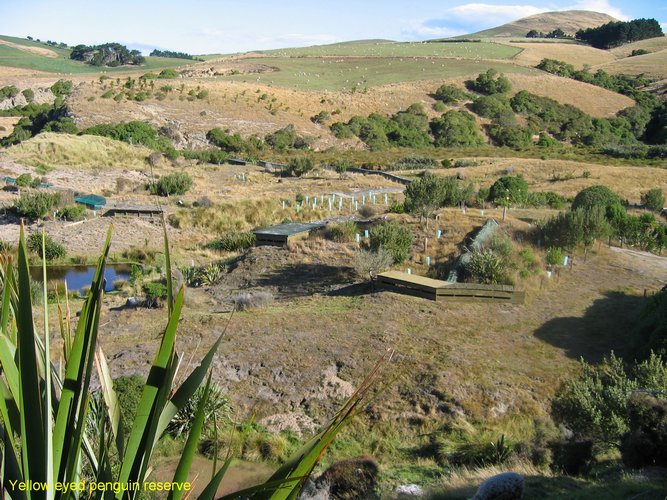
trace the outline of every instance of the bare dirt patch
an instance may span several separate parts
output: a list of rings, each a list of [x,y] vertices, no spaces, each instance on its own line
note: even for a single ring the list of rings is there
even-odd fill
[[[45,57],[56,58],[58,57],[58,54],[52,50],[44,47],[39,47],[23,45],[3,40],[0,40],[0,44],[4,45],[20,50],[28,52]]]

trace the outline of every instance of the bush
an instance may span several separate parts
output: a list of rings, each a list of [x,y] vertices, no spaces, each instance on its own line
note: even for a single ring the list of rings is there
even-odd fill
[[[658,356],[652,353],[647,360],[632,364],[627,369],[623,361],[612,353],[600,366],[590,365],[582,360],[581,364],[583,369],[582,374],[567,381],[559,388],[552,402],[552,413],[556,422],[564,425],[573,432],[576,439],[590,439],[603,448],[618,446],[622,437],[631,430],[629,398],[635,390],[666,392],[667,388],[667,364]]]
[[[219,427],[227,423],[231,422],[232,408],[229,398],[226,396],[221,387],[214,383],[212,383],[209,389],[208,398],[204,406],[204,433],[207,434],[212,430],[214,425]],[[196,417],[198,407],[201,403],[205,393],[202,385],[195,392],[185,405],[172,419],[169,423],[166,430],[171,435],[176,438],[189,434]]]
[[[434,98],[437,100],[447,104],[454,104],[460,101],[468,99],[468,94],[464,91],[453,85],[444,84],[435,91]]]
[[[44,254],[47,261],[51,261],[57,259],[65,257],[67,254],[65,247],[55,241],[49,235],[44,235]],[[37,255],[42,256],[42,233],[33,233],[28,237],[27,244],[28,250],[29,250]]]
[[[29,103],[33,102],[34,98],[34,91],[31,89],[25,89],[20,93],[22,93],[28,103]]]
[[[22,193],[19,199],[15,204],[15,208],[19,216],[25,217],[31,220],[34,220],[43,218],[50,213],[60,200],[60,193],[48,193],[39,191],[41,192],[27,193]]]
[[[550,446],[553,458],[553,464],[556,469],[570,475],[580,475],[589,471],[594,460],[593,441],[589,440],[573,439],[575,440],[564,440],[552,442]]]
[[[473,279],[480,283],[487,284],[505,284],[509,282],[507,271],[507,262],[502,256],[490,250],[472,251],[469,261],[465,265],[465,270]]]
[[[546,261],[549,266],[555,266],[562,265],[564,261],[564,254],[562,249],[558,247],[549,247],[546,252]]]
[[[150,192],[161,196],[178,195],[182,195],[189,190],[192,185],[192,179],[186,172],[175,172],[161,177],[155,182],[150,185]]]
[[[365,279],[374,280],[379,273],[383,272],[391,266],[394,261],[392,254],[380,247],[377,251],[361,249],[355,254],[354,265],[355,272],[360,278]]]
[[[498,75],[497,71],[493,69],[489,69],[484,73],[479,74],[476,80],[465,82],[469,89],[480,93],[488,95],[507,92],[511,89],[511,85],[508,79],[503,75]]]
[[[328,224],[326,232],[326,237],[333,241],[342,243],[354,241],[355,237],[359,230],[357,224],[353,221],[345,221],[340,223]]]
[[[293,177],[300,177],[314,169],[314,165],[312,159],[309,157],[298,157],[290,159],[290,160],[285,171],[286,175]]]
[[[621,452],[623,461],[626,466],[634,468],[640,468],[646,466],[667,466],[667,399],[658,399],[647,394],[637,393],[631,398],[628,405],[630,431],[622,437]]]
[[[391,222],[384,222],[373,227],[370,231],[370,240],[369,245],[371,250],[377,252],[382,249],[389,253],[395,263],[401,263],[408,257],[412,243],[412,235],[409,229],[397,223]]]
[[[507,97],[502,94],[495,94],[487,96],[481,96],[475,99],[470,106],[471,110],[480,116],[493,119],[503,116],[513,116],[514,113]]]
[[[255,244],[256,238],[253,232],[247,231],[249,232],[234,232],[226,234],[219,239],[207,245],[209,248],[217,250],[232,252],[239,252],[244,251],[250,248]]]
[[[321,124],[330,119],[331,117],[330,113],[329,113],[325,111],[320,111],[320,112],[312,117],[311,116],[311,121],[314,123]]]
[[[465,111],[459,111],[451,110],[436,118],[430,122],[430,129],[435,141],[434,144],[438,147],[469,147],[482,145],[484,142],[473,115]]]
[[[613,205],[621,203],[620,197],[612,191],[607,186],[601,185],[595,185],[584,189],[577,194],[573,201],[571,208],[573,210],[580,208],[589,209],[595,206],[600,206],[606,209]]]
[[[176,78],[180,75],[179,74],[176,70],[172,69],[163,69],[157,76],[157,78],[162,79],[172,79]]]
[[[51,90],[56,97],[60,97],[71,94],[73,89],[73,85],[72,81],[66,80],[59,80],[51,86]]]
[[[72,221],[77,221],[81,220],[85,218],[86,208],[85,206],[76,204],[78,205],[73,205],[64,207],[58,210],[57,216],[63,220]]]
[[[504,176],[500,178],[491,186],[489,194],[489,200],[499,205],[505,206],[516,205],[524,205],[528,200],[528,183],[520,176]]]
[[[167,297],[167,288],[165,284],[161,282],[151,282],[145,283],[142,287],[142,291],[144,292],[146,299],[146,307],[162,307],[164,301]]]
[[[3,99],[11,98],[15,97],[18,93],[19,92],[18,88],[12,85],[8,86],[7,86],[0,88],[0,101],[5,100]]]
[[[641,195],[641,203],[649,210],[656,212],[661,212],[665,206],[665,196],[660,188],[654,188]]]

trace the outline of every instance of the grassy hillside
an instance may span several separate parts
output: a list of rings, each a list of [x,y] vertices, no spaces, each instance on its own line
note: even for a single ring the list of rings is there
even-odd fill
[[[0,66],[6,66],[53,73],[64,73],[83,74],[107,72],[125,72],[133,70],[142,71],[180,66],[185,64],[183,60],[169,58],[147,57],[145,64],[137,68],[133,67],[103,68],[93,66],[69,59],[70,50],[51,47],[45,44],[13,37],[0,36]]]
[[[509,37],[525,36],[527,32],[533,29],[543,32],[550,32],[557,28],[561,28],[566,34],[573,34],[580,29],[599,26],[606,23],[618,20],[606,14],[590,11],[576,10],[546,12],[527,17],[493,28],[463,36],[467,38],[471,37],[478,38]]]
[[[441,43],[435,42],[431,43],[415,42],[402,43],[389,41],[381,41],[366,40],[355,42],[276,50],[263,52],[264,55],[282,57],[322,57],[333,56],[356,57],[377,57],[381,58],[400,57],[426,57],[480,59],[510,59],[520,52],[520,49],[492,43]]]
[[[103,137],[86,135],[81,136],[53,133],[43,133],[8,149],[7,154],[17,161],[47,171],[59,167],[92,168],[97,169],[101,167],[114,168],[122,167],[129,168],[142,168],[148,155],[148,150]]]
[[[226,76],[220,79],[242,82],[255,82],[268,83],[288,87],[313,90],[349,91],[354,88],[361,90],[368,87],[404,82],[444,79],[473,75],[491,65],[500,72],[528,74],[537,71],[505,62],[489,62],[485,64],[475,59],[462,59],[432,58],[428,60],[421,58],[407,58],[399,59],[376,57],[359,57],[336,60],[328,58],[267,58],[245,59],[243,63],[271,65],[276,70],[259,75],[255,74],[242,74]]]

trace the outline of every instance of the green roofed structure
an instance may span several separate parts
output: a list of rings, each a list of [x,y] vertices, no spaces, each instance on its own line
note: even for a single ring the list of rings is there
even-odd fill
[[[259,229],[253,231],[255,235],[257,246],[263,245],[284,246],[291,240],[307,237],[310,231],[325,227],[326,223],[309,223],[291,222],[265,228]]]
[[[83,205],[92,210],[99,210],[103,208],[107,203],[105,198],[98,195],[89,194],[87,195],[80,195],[75,197],[74,200],[77,203]]]

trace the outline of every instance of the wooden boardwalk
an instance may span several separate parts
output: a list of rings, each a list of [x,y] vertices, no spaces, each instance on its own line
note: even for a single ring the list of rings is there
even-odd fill
[[[436,301],[440,300],[472,302],[505,302],[513,304],[523,304],[525,300],[525,292],[515,290],[513,286],[503,285],[489,285],[469,283],[454,283],[406,273],[397,271],[388,271],[378,274],[377,280],[383,288],[392,291],[421,297]]]

